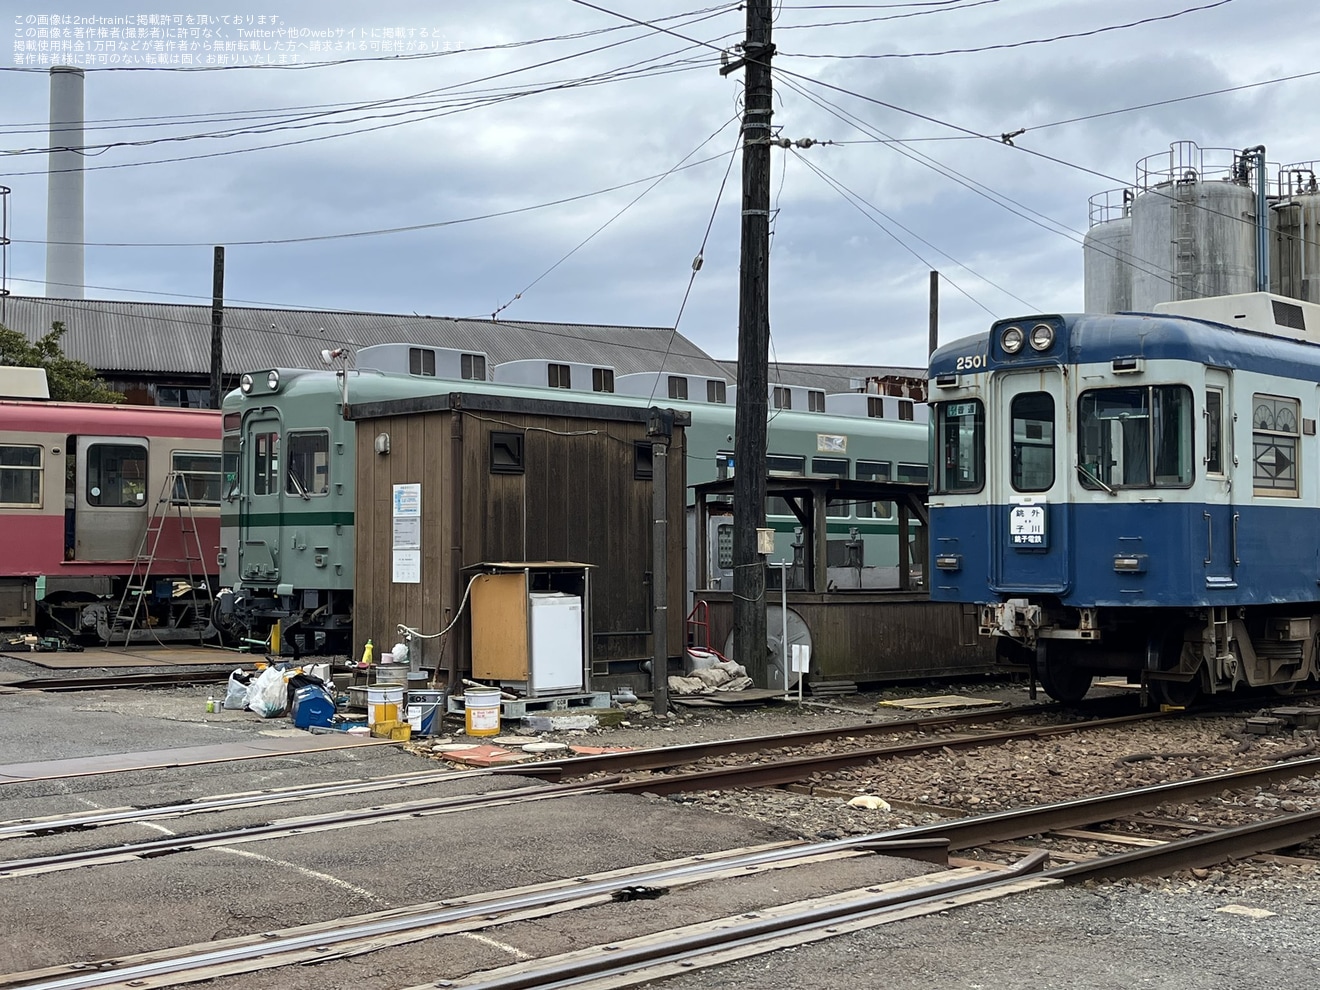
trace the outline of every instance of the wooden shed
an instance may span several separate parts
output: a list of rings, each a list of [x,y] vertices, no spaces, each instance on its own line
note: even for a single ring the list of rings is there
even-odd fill
[[[467,621],[455,621],[470,576],[464,569],[484,561],[577,561],[592,565],[589,648],[593,674],[632,673],[652,654],[652,440],[648,435],[649,408],[617,402],[612,395],[566,395],[564,400],[458,391],[348,405],[345,416],[357,422],[355,628],[384,652],[400,639],[399,624],[429,636],[454,625],[444,639],[414,638],[423,665],[449,681],[471,669]],[[685,541],[685,432],[691,414],[677,413],[667,459],[668,543],[667,549],[668,645],[671,656],[682,655]]]

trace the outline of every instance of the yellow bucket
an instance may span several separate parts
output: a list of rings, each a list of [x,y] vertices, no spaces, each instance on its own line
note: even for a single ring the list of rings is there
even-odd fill
[[[367,690],[368,700],[368,725],[372,726],[380,722],[396,722],[403,721],[400,715],[403,703],[404,688],[391,686],[369,686]]]
[[[485,690],[468,688],[464,693],[465,711],[465,733],[470,736],[491,736],[498,735],[500,731],[500,716],[501,710],[499,690]]]

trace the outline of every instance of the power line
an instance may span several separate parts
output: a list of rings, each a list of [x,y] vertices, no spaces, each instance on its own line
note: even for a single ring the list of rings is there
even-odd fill
[[[1000,0],[972,0],[966,3],[960,0],[961,6],[944,6],[936,9],[913,11],[905,13],[827,22],[819,22],[804,24],[777,25],[778,30],[798,30],[856,25],[883,22],[939,14],[957,12],[1000,2]]]
[[[786,57],[821,59],[850,60],[860,59],[869,60],[923,58],[1006,50],[1095,36],[1101,34],[1174,19],[1182,16],[1223,6],[1235,0],[1216,0],[1210,3],[1188,8],[1164,15],[1154,16],[1120,24],[1111,25],[1086,31],[1068,33],[1047,37],[968,48],[906,53],[840,54],[779,52]]]

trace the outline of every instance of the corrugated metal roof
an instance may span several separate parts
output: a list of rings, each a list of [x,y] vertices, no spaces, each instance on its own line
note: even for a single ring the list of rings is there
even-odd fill
[[[885,366],[771,362],[768,371],[769,382],[822,389],[829,393],[856,391],[852,384],[855,379],[864,380],[873,377],[896,376],[924,380],[928,374],[925,368]],[[720,364],[726,369],[726,374],[733,375],[737,365],[736,361],[720,360]]]
[[[658,370],[735,379],[735,375],[685,337],[666,328],[499,321],[408,315],[226,307],[224,318],[224,371],[231,374],[273,367],[321,368],[322,348],[400,342],[486,352],[492,364],[528,358],[613,366],[617,375]],[[211,311],[208,305],[96,300],[71,300],[10,296],[5,303],[5,325],[34,340],[48,332],[53,322],[62,322],[68,329],[61,342],[65,356],[85,362],[100,373],[125,372],[209,375],[211,346]]]

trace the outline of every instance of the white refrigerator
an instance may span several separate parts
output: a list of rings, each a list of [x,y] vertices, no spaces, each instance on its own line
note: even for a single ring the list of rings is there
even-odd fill
[[[533,593],[529,594],[530,634],[529,693],[534,694],[583,690],[583,628],[582,601],[579,596],[555,592],[551,593]]]

